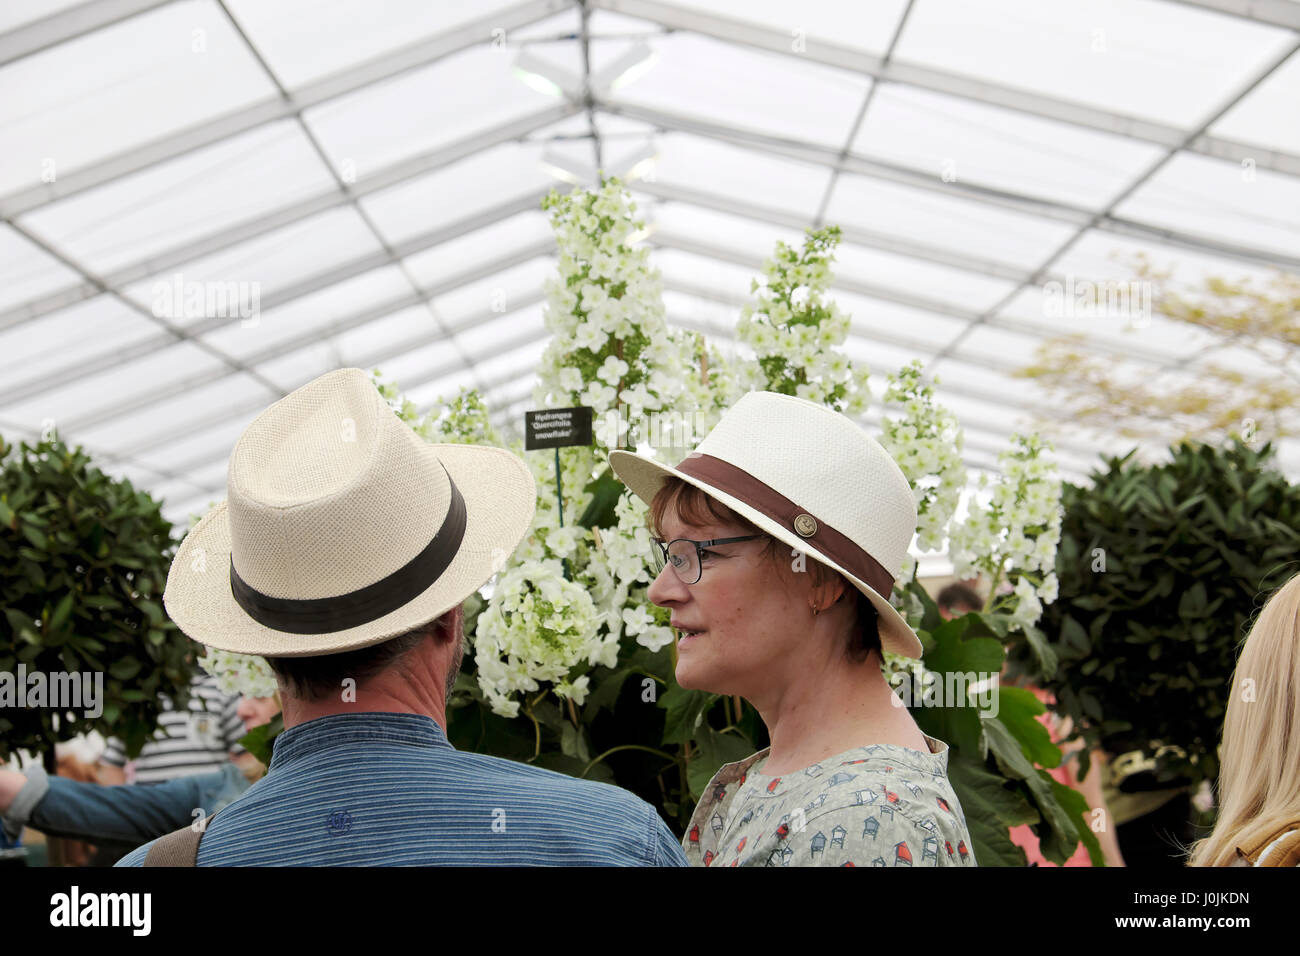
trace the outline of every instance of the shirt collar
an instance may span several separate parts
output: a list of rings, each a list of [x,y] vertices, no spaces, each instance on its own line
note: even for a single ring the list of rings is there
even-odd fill
[[[371,742],[381,741],[419,747],[454,749],[440,726],[430,716],[406,713],[364,712],[353,714],[338,714],[314,719],[287,729],[275,738],[268,774],[279,767],[317,752],[342,744],[360,741]]]
[[[725,765],[720,769],[719,774],[727,772],[728,779],[734,779],[747,774],[756,763],[767,758],[770,752],[770,746],[740,761]],[[946,772],[950,746],[943,741],[921,732],[929,749],[929,756],[935,758],[940,769]],[[829,760],[866,749],[883,747],[920,754],[922,752],[892,744],[864,745],[866,746],[832,756]],[[764,776],[773,776],[756,771],[755,773]],[[877,751],[872,749],[873,754]]]

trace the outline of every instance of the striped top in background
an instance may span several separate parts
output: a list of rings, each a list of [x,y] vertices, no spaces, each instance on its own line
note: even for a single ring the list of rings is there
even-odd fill
[[[146,743],[135,763],[135,783],[155,783],[179,777],[220,771],[229,760],[230,752],[243,753],[237,742],[247,733],[237,713],[239,697],[223,694],[218,688],[217,678],[200,672],[192,684],[188,710],[176,711],[171,701],[163,696],[159,725],[164,734]],[[123,742],[115,737],[109,739],[102,760],[114,766],[124,766],[127,760]]]
[[[196,857],[199,866],[416,865],[494,866],[567,865],[686,866],[686,861],[676,838],[649,804],[623,789],[496,757],[455,750],[434,720],[425,715],[368,712],[323,717],[290,727],[276,739],[268,774],[209,820]],[[141,866],[152,843],[126,855],[117,866]]]

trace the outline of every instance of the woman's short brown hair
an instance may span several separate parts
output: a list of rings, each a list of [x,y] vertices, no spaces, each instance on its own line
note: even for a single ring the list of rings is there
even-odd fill
[[[651,501],[647,525],[653,534],[662,537],[663,520],[670,508],[675,507],[677,515],[687,523],[699,526],[714,524],[738,524],[752,533],[764,533],[761,529],[694,485],[674,476],[669,476]],[[848,657],[856,663],[864,662],[872,650],[881,651],[878,627],[878,612],[865,595],[844,579],[847,594],[856,595],[858,624],[846,649]],[[814,588],[844,576],[817,560],[809,560],[806,565]],[[788,565],[783,554],[786,544],[768,535],[763,555],[784,575]]]

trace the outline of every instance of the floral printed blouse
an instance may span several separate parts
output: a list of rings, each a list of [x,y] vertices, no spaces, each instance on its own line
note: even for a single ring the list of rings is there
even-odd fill
[[[801,770],[775,777],[762,773],[769,749],[722,767],[708,785],[694,813],[682,845],[692,866],[977,866],[961,806],[947,778],[948,744],[926,735],[930,754],[897,745],[876,744],[847,751]]]

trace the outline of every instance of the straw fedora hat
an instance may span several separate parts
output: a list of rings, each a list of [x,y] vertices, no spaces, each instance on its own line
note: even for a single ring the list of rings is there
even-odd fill
[[[675,476],[706,492],[763,531],[840,573],[869,599],[878,612],[882,648],[914,659],[923,655],[920,640],[888,600],[916,527],[917,515],[912,488],[891,456],[847,417],[820,404],[773,392],[751,392],[739,399],[693,452],[674,468],[629,451],[612,451],[608,459],[616,475],[639,497],[649,504],[666,479]]]
[[[488,446],[426,443],[391,410],[365,371],[346,367],[321,376],[267,408],[241,434],[228,461],[227,498],[193,528],[180,545],[169,572],[163,600],[168,613],[187,637],[214,648],[275,658],[334,654],[373,645],[432,621],[465,600],[497,572],[531,526],[536,497],[534,479],[525,463],[509,451]]]

